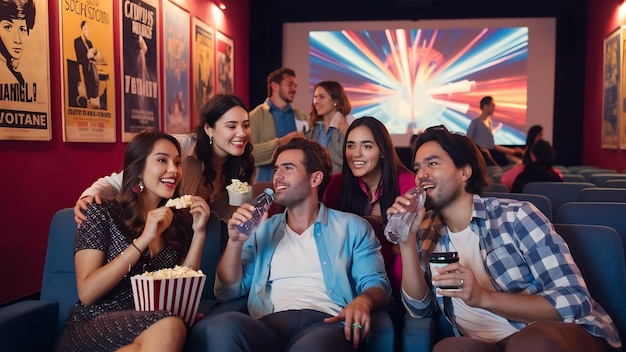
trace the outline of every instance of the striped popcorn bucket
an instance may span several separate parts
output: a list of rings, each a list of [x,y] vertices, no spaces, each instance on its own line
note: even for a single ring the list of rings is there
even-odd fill
[[[135,309],[138,311],[145,311],[164,310],[174,313],[182,318],[189,326],[193,325],[196,317],[201,297],[206,279],[206,275],[190,277],[163,279],[158,279],[148,278],[137,275],[131,278]]]

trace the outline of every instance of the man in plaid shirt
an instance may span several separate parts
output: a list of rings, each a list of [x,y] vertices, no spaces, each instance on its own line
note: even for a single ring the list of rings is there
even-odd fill
[[[422,187],[427,193],[426,207],[430,211],[421,210],[411,226],[407,240],[400,244],[403,271],[402,298],[409,314],[415,318],[431,316],[439,307],[454,327],[457,336],[444,339],[435,345],[434,351],[606,351],[621,344],[617,331],[611,319],[601,306],[591,298],[583,278],[564,241],[555,231],[548,219],[532,203],[480,197],[479,193],[487,183],[485,160],[474,143],[463,135],[451,133],[442,125],[428,128],[417,140],[414,167],[417,185]],[[428,264],[433,252],[458,252],[459,262],[450,264],[431,273]],[[407,193],[398,197],[386,213],[404,212],[411,195]]]

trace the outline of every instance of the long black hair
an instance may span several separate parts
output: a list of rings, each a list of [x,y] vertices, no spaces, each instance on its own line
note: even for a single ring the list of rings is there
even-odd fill
[[[370,116],[364,116],[353,121],[347,131],[343,148],[343,157],[346,161],[346,145],[351,131],[358,127],[362,126],[368,128],[374,137],[374,142],[380,150],[381,156],[379,163],[381,170],[381,187],[383,187],[383,191],[379,199],[380,208],[382,213],[393,204],[396,198],[400,193],[398,181],[398,173],[401,168],[410,173],[412,173],[402,162],[399,157],[394,146],[390,135],[384,124],[374,117]],[[354,213],[361,216],[365,215],[366,208],[369,206],[368,196],[362,192],[359,183],[358,178],[354,175],[347,162],[344,162],[342,170],[341,191],[340,210]],[[386,215],[383,215],[383,223],[387,222]]]
[[[200,125],[196,127],[195,131],[197,135],[196,148],[196,153],[198,158],[204,165],[204,169],[203,173],[205,186],[213,192],[212,182],[217,176],[215,171],[212,167],[212,161],[214,156],[213,145],[204,129],[205,125],[215,129],[216,122],[228,111],[234,107],[238,106],[248,112],[247,108],[240,98],[234,95],[226,94],[219,94],[212,97],[203,107],[200,114],[202,121]],[[248,141],[243,154],[239,156],[228,155],[223,171],[225,173],[224,182],[219,191],[225,190],[225,188],[231,181],[231,179],[238,179],[244,182],[252,183],[254,174],[254,158],[252,154],[253,147],[251,141]]]
[[[145,168],[147,159],[157,141],[164,139],[172,143],[180,154],[182,150],[177,139],[167,133],[156,130],[146,130],[137,134],[126,147],[124,158],[124,165],[123,178],[119,201],[123,221],[126,228],[127,238],[130,241],[140,236],[145,226],[145,220],[140,212],[139,197],[133,190]],[[171,226],[164,231],[162,236],[166,244],[177,249],[182,256],[179,261],[183,259],[191,240],[190,232],[192,219],[188,211],[174,211],[174,218]],[[174,197],[180,196],[178,186],[174,193]],[[167,201],[163,199],[160,205]]]
[[[523,157],[522,163],[526,164],[527,163],[531,161],[530,158],[531,151],[535,142],[536,137],[543,131],[543,127],[540,125],[534,125],[529,128],[527,135],[525,147],[525,151]]]

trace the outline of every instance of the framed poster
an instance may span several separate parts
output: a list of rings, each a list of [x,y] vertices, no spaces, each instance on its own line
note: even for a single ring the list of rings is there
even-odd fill
[[[113,3],[106,1],[93,1],[86,3],[71,1],[60,1],[61,71],[63,85],[63,137],[65,142],[116,142],[115,93],[113,22]]]
[[[235,91],[233,90],[234,74],[234,45],[233,40],[219,31],[216,31],[217,51],[217,64],[218,78],[217,91],[218,93],[231,94]]]
[[[626,72],[626,57],[625,53],[626,43],[623,41],[626,40],[626,26],[623,26],[620,28],[621,32],[621,52],[620,83],[620,101],[619,105],[620,109],[619,120],[619,129],[617,133],[619,137],[619,149],[626,149],[626,96],[624,95],[626,92],[626,75],[621,74],[621,72]]]
[[[190,16],[186,11],[167,0],[163,2],[164,56],[165,98],[164,102],[165,122],[165,133],[189,133],[190,127],[189,61],[190,42],[189,38],[190,28]]]
[[[199,125],[201,120],[200,113],[202,107],[214,94],[214,71],[215,65],[214,32],[213,28],[199,19],[195,17],[193,18],[192,63],[193,70],[192,79],[194,110],[192,117],[192,127]]]
[[[122,142],[129,142],[138,132],[148,129],[160,129],[159,76],[158,54],[160,50],[159,43],[157,36],[158,0],[127,0],[122,3],[120,12],[122,16],[120,33],[122,50],[120,51],[122,66],[121,72],[122,88]]]
[[[618,28],[604,39],[603,71],[603,92],[602,109],[601,148],[618,148],[618,131],[620,112],[620,104],[621,98],[620,90],[621,46],[621,29]]]
[[[0,139],[7,140],[22,140],[45,141],[51,140],[50,102],[50,89],[49,70],[50,64],[48,30],[48,0],[9,0],[4,2],[0,40]]]

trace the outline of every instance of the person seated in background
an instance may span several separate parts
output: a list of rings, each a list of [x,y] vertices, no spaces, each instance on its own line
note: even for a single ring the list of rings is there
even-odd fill
[[[181,166],[181,149],[177,139],[161,131],[145,131],[137,134],[127,146],[124,157],[124,175],[119,198],[88,206],[83,224],[76,231],[74,246],[76,274],[79,302],[72,306],[58,345],[58,351],[105,351],[122,350],[145,351],[182,351],[186,335],[186,327],[183,320],[171,312],[163,310],[151,311],[135,311],[130,277],[143,273],[182,265],[197,271],[200,267],[202,250],[206,235],[206,226],[210,213],[208,205],[203,198],[195,196],[189,209],[174,210],[164,206],[168,199],[180,196],[179,190],[183,173]]]
[[[395,300],[400,300],[401,262],[398,249],[393,247],[385,238],[382,231],[388,220],[384,211],[392,205],[398,195],[403,194],[415,186],[414,175],[400,160],[397,154],[390,135],[384,124],[374,117],[366,116],[354,120],[347,131],[343,152],[344,163],[342,172],[337,173],[332,176],[324,194],[322,201],[327,207],[356,214],[367,218],[374,224],[380,224],[377,234],[378,238],[382,245],[382,251]]]
[[[287,143],[292,137],[305,137],[304,132],[309,130],[309,122],[306,114],[292,107],[293,100],[297,91],[297,83],[295,71],[284,67],[271,72],[267,78],[267,99],[256,107],[250,112],[251,138],[255,147],[253,152],[256,168],[256,182],[267,182],[272,180],[272,167],[271,162],[273,154],[278,146]]]
[[[273,158],[275,201],[286,207],[286,212],[272,216],[261,223],[251,237],[239,232],[236,226],[252,218],[254,207],[249,204],[242,205],[228,222],[228,242],[217,268],[214,293],[219,302],[246,296],[249,315],[241,312],[226,312],[213,318],[206,329],[209,351],[277,351],[296,350],[319,351],[354,351],[371,329],[371,312],[386,307],[390,296],[390,288],[378,242],[372,228],[366,220],[356,215],[327,208],[319,200],[330,178],[331,160],[327,150],[317,142],[303,138],[295,138],[278,148]]]
[[[471,121],[468,127],[466,135],[474,141],[478,146],[489,166],[504,166],[512,163],[517,164],[520,162],[523,155],[523,149],[519,147],[512,148],[495,144],[494,133],[501,128],[502,123],[495,127],[493,126],[492,117],[495,111],[496,106],[494,100],[491,96],[485,96],[480,101],[480,107],[481,113],[478,117]]]
[[[211,98],[204,106],[200,114],[203,122],[189,134],[172,135],[178,139],[182,147],[182,166],[186,175],[181,184],[181,193],[197,195],[207,200],[213,210],[217,212],[221,219],[227,221],[236,208],[229,206],[226,186],[230,184],[232,179],[238,179],[243,182],[252,183],[254,175],[254,159],[252,155],[252,145],[250,141],[250,123],[247,109],[241,99],[233,95],[218,94]],[[75,219],[79,226],[85,218],[83,211],[87,209],[87,204],[94,202],[101,204],[102,198],[111,199],[117,197],[122,186],[123,173],[115,173],[99,179],[81,194],[74,207]]]
[[[530,162],[530,155],[532,147],[536,142],[543,139],[543,127],[540,125],[533,125],[528,129],[526,141],[524,148],[523,147],[524,152],[522,160],[522,163]]]
[[[517,176],[524,170],[525,164],[531,162],[531,157],[530,157],[532,148],[535,143],[540,140],[543,140],[543,127],[540,125],[534,125],[529,128],[527,135],[526,142],[524,149],[524,154],[522,159],[522,163],[515,166],[503,172],[499,181],[499,183],[504,184],[510,191],[513,187],[513,184]],[[553,170],[561,176],[561,172],[556,168]]]
[[[533,145],[530,156],[531,162],[524,164],[523,170],[515,179],[511,192],[517,193],[521,193],[525,184],[532,182],[563,182],[562,172],[554,167],[555,152],[548,141],[540,140]]]
[[[549,221],[532,203],[493,198],[482,198],[479,194],[487,182],[485,161],[475,144],[466,136],[451,133],[442,126],[426,130],[418,140],[414,166],[416,174],[415,184],[426,190],[426,211],[421,209],[410,227],[407,239],[399,245],[403,265],[402,298],[409,313],[414,318],[429,317],[439,309],[455,329],[456,336],[443,339],[435,345],[433,351],[609,351],[610,347],[621,347],[620,338],[611,318],[590,295],[584,280],[563,238],[558,235]],[[429,261],[435,252],[457,252],[459,261],[431,271]],[[411,195],[407,194],[398,197],[386,214],[404,212]]]
[[[311,128],[306,134],[308,138],[318,141],[323,146],[329,150],[333,164],[332,174],[342,171],[343,162],[343,151],[345,135],[350,124],[355,118],[349,114],[351,110],[351,103],[342,86],[338,82],[332,81],[322,81],[315,85],[311,112],[309,118],[312,124]]]

